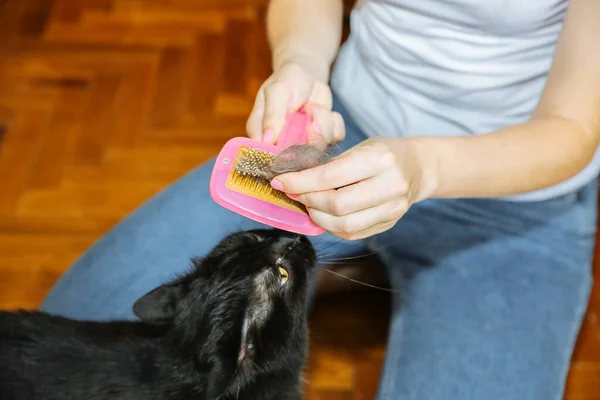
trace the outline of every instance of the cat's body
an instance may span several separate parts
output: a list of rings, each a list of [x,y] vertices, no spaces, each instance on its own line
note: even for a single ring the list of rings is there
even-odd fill
[[[301,374],[307,351],[306,292],[308,276],[315,262],[314,250],[305,237],[274,230],[262,230],[235,234],[226,238],[204,259],[195,261],[195,268],[186,275],[152,291],[135,303],[134,311],[144,322],[80,322],[38,312],[0,312],[0,400],[102,400],[106,399],[151,400],[167,399],[224,400],[231,399],[284,400],[301,398]]]

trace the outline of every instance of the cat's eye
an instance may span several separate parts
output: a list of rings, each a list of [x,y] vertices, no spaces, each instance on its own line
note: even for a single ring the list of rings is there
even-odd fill
[[[281,281],[281,285],[285,285],[288,281],[289,277],[289,273],[288,272],[285,268],[281,267],[278,268],[279,272]]]

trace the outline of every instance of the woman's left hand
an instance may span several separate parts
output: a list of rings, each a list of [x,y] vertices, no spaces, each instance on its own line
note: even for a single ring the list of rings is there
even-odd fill
[[[274,179],[271,184],[276,189],[283,191],[306,206],[312,220],[318,225],[334,235],[347,240],[357,240],[391,229],[407,211],[412,204],[425,198],[433,190],[434,180],[423,177],[433,175],[425,171],[424,159],[413,141],[406,139],[376,137],[368,139],[338,156],[326,164],[299,172],[282,174]]]

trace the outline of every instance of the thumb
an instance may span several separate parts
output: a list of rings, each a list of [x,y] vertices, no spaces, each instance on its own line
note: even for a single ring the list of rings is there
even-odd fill
[[[258,92],[255,101],[254,105],[246,123],[246,127],[247,135],[254,140],[261,141],[263,136],[262,123],[264,114],[265,100],[264,92],[262,88]]]
[[[291,91],[288,85],[280,82],[276,82],[265,88],[264,94],[265,98],[265,105],[263,119],[263,141],[271,143],[274,143],[284,125],[291,108]]]

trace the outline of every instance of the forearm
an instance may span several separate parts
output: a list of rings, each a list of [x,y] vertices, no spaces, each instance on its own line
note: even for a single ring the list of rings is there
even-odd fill
[[[318,78],[325,82],[329,80],[330,67],[334,60],[340,45],[343,17],[343,0],[270,0],[267,17],[267,32],[272,54],[273,67],[275,71],[283,65],[290,62],[300,63]]]
[[[580,171],[591,161],[598,142],[595,136],[573,121],[558,117],[546,117],[484,135],[444,138],[421,138],[409,139],[414,145],[424,172],[421,199],[425,197],[436,198],[463,197],[496,197],[523,193],[540,189],[557,184],[571,177]]]

